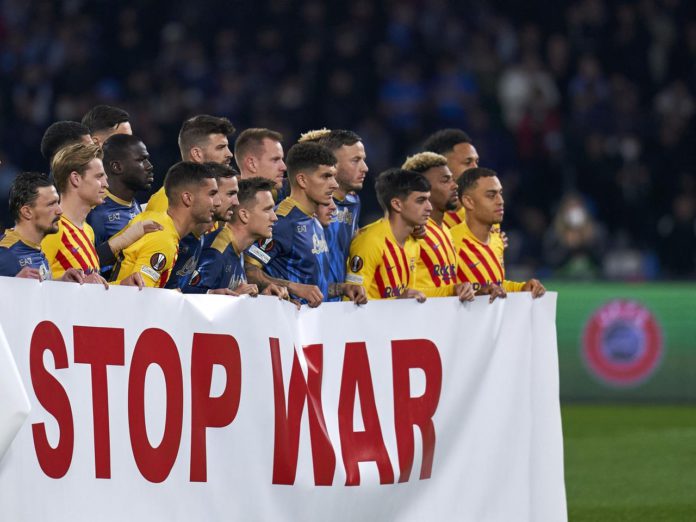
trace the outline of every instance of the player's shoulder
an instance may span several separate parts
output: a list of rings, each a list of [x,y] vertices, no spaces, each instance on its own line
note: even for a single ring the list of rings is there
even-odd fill
[[[233,236],[229,228],[224,226],[210,233],[206,236],[211,236],[210,238],[206,237],[204,244],[204,248],[207,247],[220,253],[221,255],[230,246]]]
[[[277,206],[275,212],[278,218],[286,218],[290,216],[290,215],[296,207],[296,206],[292,200],[288,198],[281,201]]]
[[[365,226],[359,229],[356,236],[355,240],[360,239],[363,241],[386,235],[387,231],[388,223],[384,218],[382,218]]]
[[[17,244],[21,239],[18,233],[12,229],[8,229],[3,235],[0,235],[0,248],[5,249],[9,249]]]

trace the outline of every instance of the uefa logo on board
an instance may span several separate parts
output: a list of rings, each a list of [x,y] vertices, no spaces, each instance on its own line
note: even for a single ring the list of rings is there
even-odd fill
[[[636,386],[650,377],[658,366],[664,349],[662,330],[654,314],[638,301],[617,299],[606,303],[596,310],[585,325],[582,342],[582,351],[584,359],[592,375],[605,383],[616,386]]]

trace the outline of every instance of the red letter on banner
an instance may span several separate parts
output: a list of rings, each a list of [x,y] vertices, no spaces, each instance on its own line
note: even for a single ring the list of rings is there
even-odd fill
[[[190,481],[195,482],[205,482],[207,478],[206,427],[224,427],[233,422],[238,410],[241,393],[241,361],[238,344],[233,336],[228,335],[195,333],[193,340],[191,371],[192,400],[191,411],[191,450]],[[226,378],[225,388],[219,397],[209,397],[212,382],[213,368],[216,364],[224,367]]]
[[[107,365],[124,365],[124,329],[108,328],[73,326],[74,346],[74,357],[75,363],[91,364],[92,394],[94,434],[95,466],[96,478],[111,478],[110,459],[110,438]]]
[[[394,474],[383,439],[376,406],[367,351],[364,342],[346,343],[338,409],[339,428],[343,458],[346,471],[346,486],[360,485],[359,462],[372,461],[376,462],[380,477],[380,484],[394,483]],[[356,390],[359,395],[364,431],[357,432],[353,430]]]
[[[307,398],[315,485],[332,485],[335,468],[335,455],[326,428],[321,401],[321,385],[323,365],[323,346],[319,344],[306,346],[303,350],[308,369],[306,382],[296,352],[294,356],[288,393],[287,409],[280,355],[280,346],[277,338],[269,338],[274,382],[275,426],[273,484],[294,484],[296,474],[299,446],[300,424],[305,402]]]
[[[58,380],[45,369],[43,362],[44,351],[48,351],[52,353],[56,369],[63,369],[68,367],[66,347],[60,331],[54,323],[47,321],[43,321],[37,325],[33,333],[30,346],[30,372],[35,395],[46,411],[55,417],[59,428],[59,439],[55,449],[49,444],[44,423],[33,423],[32,428],[35,449],[40,467],[48,477],[57,479],[63,477],[70,467],[74,448],[74,434],[73,417],[69,397]]]
[[[139,338],[134,351],[131,363],[128,388],[129,431],[135,462],[142,475],[148,480],[155,483],[164,481],[170,473],[176,459],[181,439],[183,416],[183,392],[182,369],[176,345],[170,336],[161,329],[152,328],[144,331]],[[157,364],[163,370],[166,386],[166,416],[164,434],[160,445],[156,447],[151,446],[147,434],[144,406],[145,392],[145,380],[147,369],[152,364]]]
[[[442,366],[438,350],[435,344],[428,340],[416,339],[412,340],[392,340],[392,353],[395,427],[399,459],[400,473],[399,483],[409,481],[414,457],[413,425],[417,425],[421,431],[423,452],[420,479],[427,479],[431,476],[436,438],[432,417],[436,412],[440,396],[442,381]],[[412,367],[422,369],[425,374],[425,391],[421,397],[411,397],[409,371]]]

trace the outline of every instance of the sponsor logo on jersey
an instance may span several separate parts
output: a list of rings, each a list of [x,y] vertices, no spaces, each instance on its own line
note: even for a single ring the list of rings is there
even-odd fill
[[[318,255],[323,253],[328,252],[328,246],[325,238],[319,238],[315,232],[312,236],[312,241],[313,245],[312,252],[313,254]]]
[[[150,258],[150,266],[155,270],[159,272],[163,270],[166,265],[167,260],[166,256],[162,253],[154,253]]]
[[[583,357],[591,374],[603,382],[615,386],[634,386],[648,379],[658,367],[664,349],[662,332],[659,322],[649,309],[637,301],[618,299],[609,302],[596,309],[585,325],[581,344]]]

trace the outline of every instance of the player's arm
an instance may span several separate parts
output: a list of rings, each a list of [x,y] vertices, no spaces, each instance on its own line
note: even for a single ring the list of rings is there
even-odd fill
[[[375,244],[369,241],[369,237],[365,233],[355,236],[351,243],[347,263],[345,284],[358,285],[364,288],[365,292],[369,295],[369,291],[373,284],[376,271],[378,268],[381,257],[381,251]]]
[[[504,280],[501,285],[505,290],[507,292],[519,292],[524,291],[524,287],[526,283],[522,282],[517,282],[506,280]]]
[[[137,251],[132,266],[128,269],[128,273],[123,272],[124,268],[122,263],[121,270],[118,276],[119,280],[119,284],[130,275],[134,273],[140,273],[145,287],[162,287],[161,280],[166,270],[171,270],[176,252],[176,246],[167,243],[163,235],[156,233],[143,237],[141,243],[137,246]]]
[[[39,270],[27,267],[22,268],[14,254],[8,248],[0,249],[0,276],[36,279],[40,279]]]

